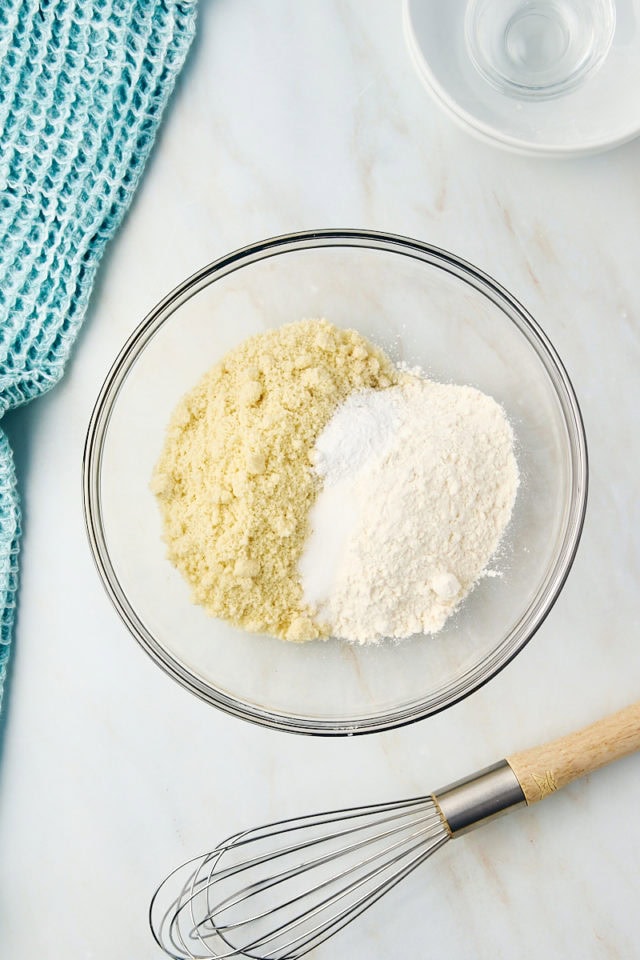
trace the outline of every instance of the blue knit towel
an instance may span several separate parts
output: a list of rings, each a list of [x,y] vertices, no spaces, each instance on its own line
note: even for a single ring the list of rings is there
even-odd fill
[[[0,414],[45,392],[58,381],[84,314],[98,264],[132,197],[153,140],[160,118],[195,31],[195,0],[0,0]],[[10,646],[16,593],[20,518],[12,456],[4,431],[0,430],[0,707]]]

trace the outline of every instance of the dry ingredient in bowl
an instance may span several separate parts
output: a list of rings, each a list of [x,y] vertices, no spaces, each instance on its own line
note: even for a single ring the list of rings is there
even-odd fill
[[[416,373],[397,369],[385,355],[354,330],[341,330],[324,320],[304,320],[254,336],[227,354],[182,401],[174,415],[151,483],[161,508],[168,556],[191,585],[193,599],[210,613],[254,632],[264,632],[293,641],[333,635],[358,643],[438,631],[482,576],[510,518],[518,484],[513,433],[500,405],[474,388],[434,383]]]
[[[161,508],[168,557],[191,585],[193,599],[210,613],[254,632],[264,632],[292,640],[304,640],[328,634],[328,629],[304,603],[297,564],[309,531],[308,516],[320,485],[309,464],[314,443],[340,403],[355,390],[382,389],[398,382],[399,376],[391,361],[357,332],[338,328],[324,320],[303,320],[252,337],[227,354],[180,403],[170,423],[164,448],[151,483]]]
[[[513,432],[500,406],[490,397],[471,387],[441,384],[410,374],[396,387],[380,392],[370,390],[351,394],[338,409],[315,445],[315,470],[324,483],[310,515],[312,531],[299,563],[305,601],[331,626],[333,635],[356,642],[437,632],[482,575],[511,516],[518,485],[518,472],[513,450]]]

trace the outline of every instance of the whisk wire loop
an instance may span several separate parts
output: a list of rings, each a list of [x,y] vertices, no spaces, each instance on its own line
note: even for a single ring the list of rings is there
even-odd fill
[[[400,880],[411,872],[437,848],[424,852],[424,842],[419,842],[385,864],[380,865],[332,896],[327,898],[292,921],[286,922],[263,937],[259,942],[248,944],[249,949],[261,948],[260,955],[249,954],[263,960],[295,960],[343,927],[370,906]],[[395,866],[416,850],[421,850],[420,855],[414,858],[398,873],[380,883],[372,889],[366,890],[357,900],[350,900],[343,908],[312,928],[306,929],[298,936],[288,940],[283,944],[277,945],[268,953],[262,952],[262,948],[268,947],[275,938],[284,931],[291,932],[322,912],[327,907],[337,903],[364,886],[372,879],[378,876],[391,866]],[[304,947],[301,953],[289,951],[299,945]]]
[[[335,858],[335,853],[330,852],[248,885],[240,892],[230,896],[211,907],[211,915],[216,915],[295,876],[299,876],[329,862]],[[292,845],[280,851],[273,857],[269,858],[271,863],[279,857],[298,852],[315,845],[324,843],[329,839],[334,840],[368,829],[367,825],[335,833],[329,837]],[[400,831],[397,826],[373,836],[369,836],[345,847],[341,851],[343,855],[348,854],[394,836]],[[221,871],[207,883],[207,890],[211,891],[215,883],[219,883],[234,873],[252,868],[264,863],[266,858],[262,857],[243,862],[229,871]],[[420,827],[412,836],[426,835],[426,831],[431,827],[440,830],[441,820],[437,813],[432,813],[414,822],[413,826]],[[352,867],[342,873],[344,877],[392,850],[404,842],[400,840]],[[312,892],[316,892],[333,881],[326,880],[294,899],[300,899]],[[246,924],[261,919],[265,913],[261,913],[246,917],[241,923]],[[295,901],[290,899],[274,909],[283,909]],[[217,922],[216,930],[226,929],[225,925]],[[383,819],[382,824],[398,819],[397,817]],[[229,928],[240,925],[232,923]]]
[[[150,907],[150,920],[156,942],[175,960],[220,960],[240,956],[263,960],[296,960],[354,919],[415,868],[450,837],[431,797],[421,797],[366,807],[357,807],[273,823],[233,835],[205,856],[192,859],[170,874],[157,890]],[[168,906],[162,911],[160,900],[170,895]]]

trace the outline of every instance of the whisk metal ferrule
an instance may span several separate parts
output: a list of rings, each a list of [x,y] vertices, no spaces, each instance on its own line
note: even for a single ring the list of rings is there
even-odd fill
[[[465,833],[517,807],[526,805],[525,795],[512,769],[505,759],[470,776],[449,785],[434,793],[432,797],[439,810],[447,829],[452,837]]]

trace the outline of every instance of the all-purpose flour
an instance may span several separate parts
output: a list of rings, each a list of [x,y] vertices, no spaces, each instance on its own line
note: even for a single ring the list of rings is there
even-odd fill
[[[335,413],[315,443],[315,470],[324,483],[310,514],[311,532],[299,562],[304,600],[334,635],[356,643],[389,637],[404,638],[418,632],[436,633],[478,580],[495,551],[511,515],[518,485],[518,471],[513,449],[513,433],[501,407],[492,398],[471,387],[435,383],[417,376],[407,376],[400,385],[383,391],[366,390],[351,394]]]

